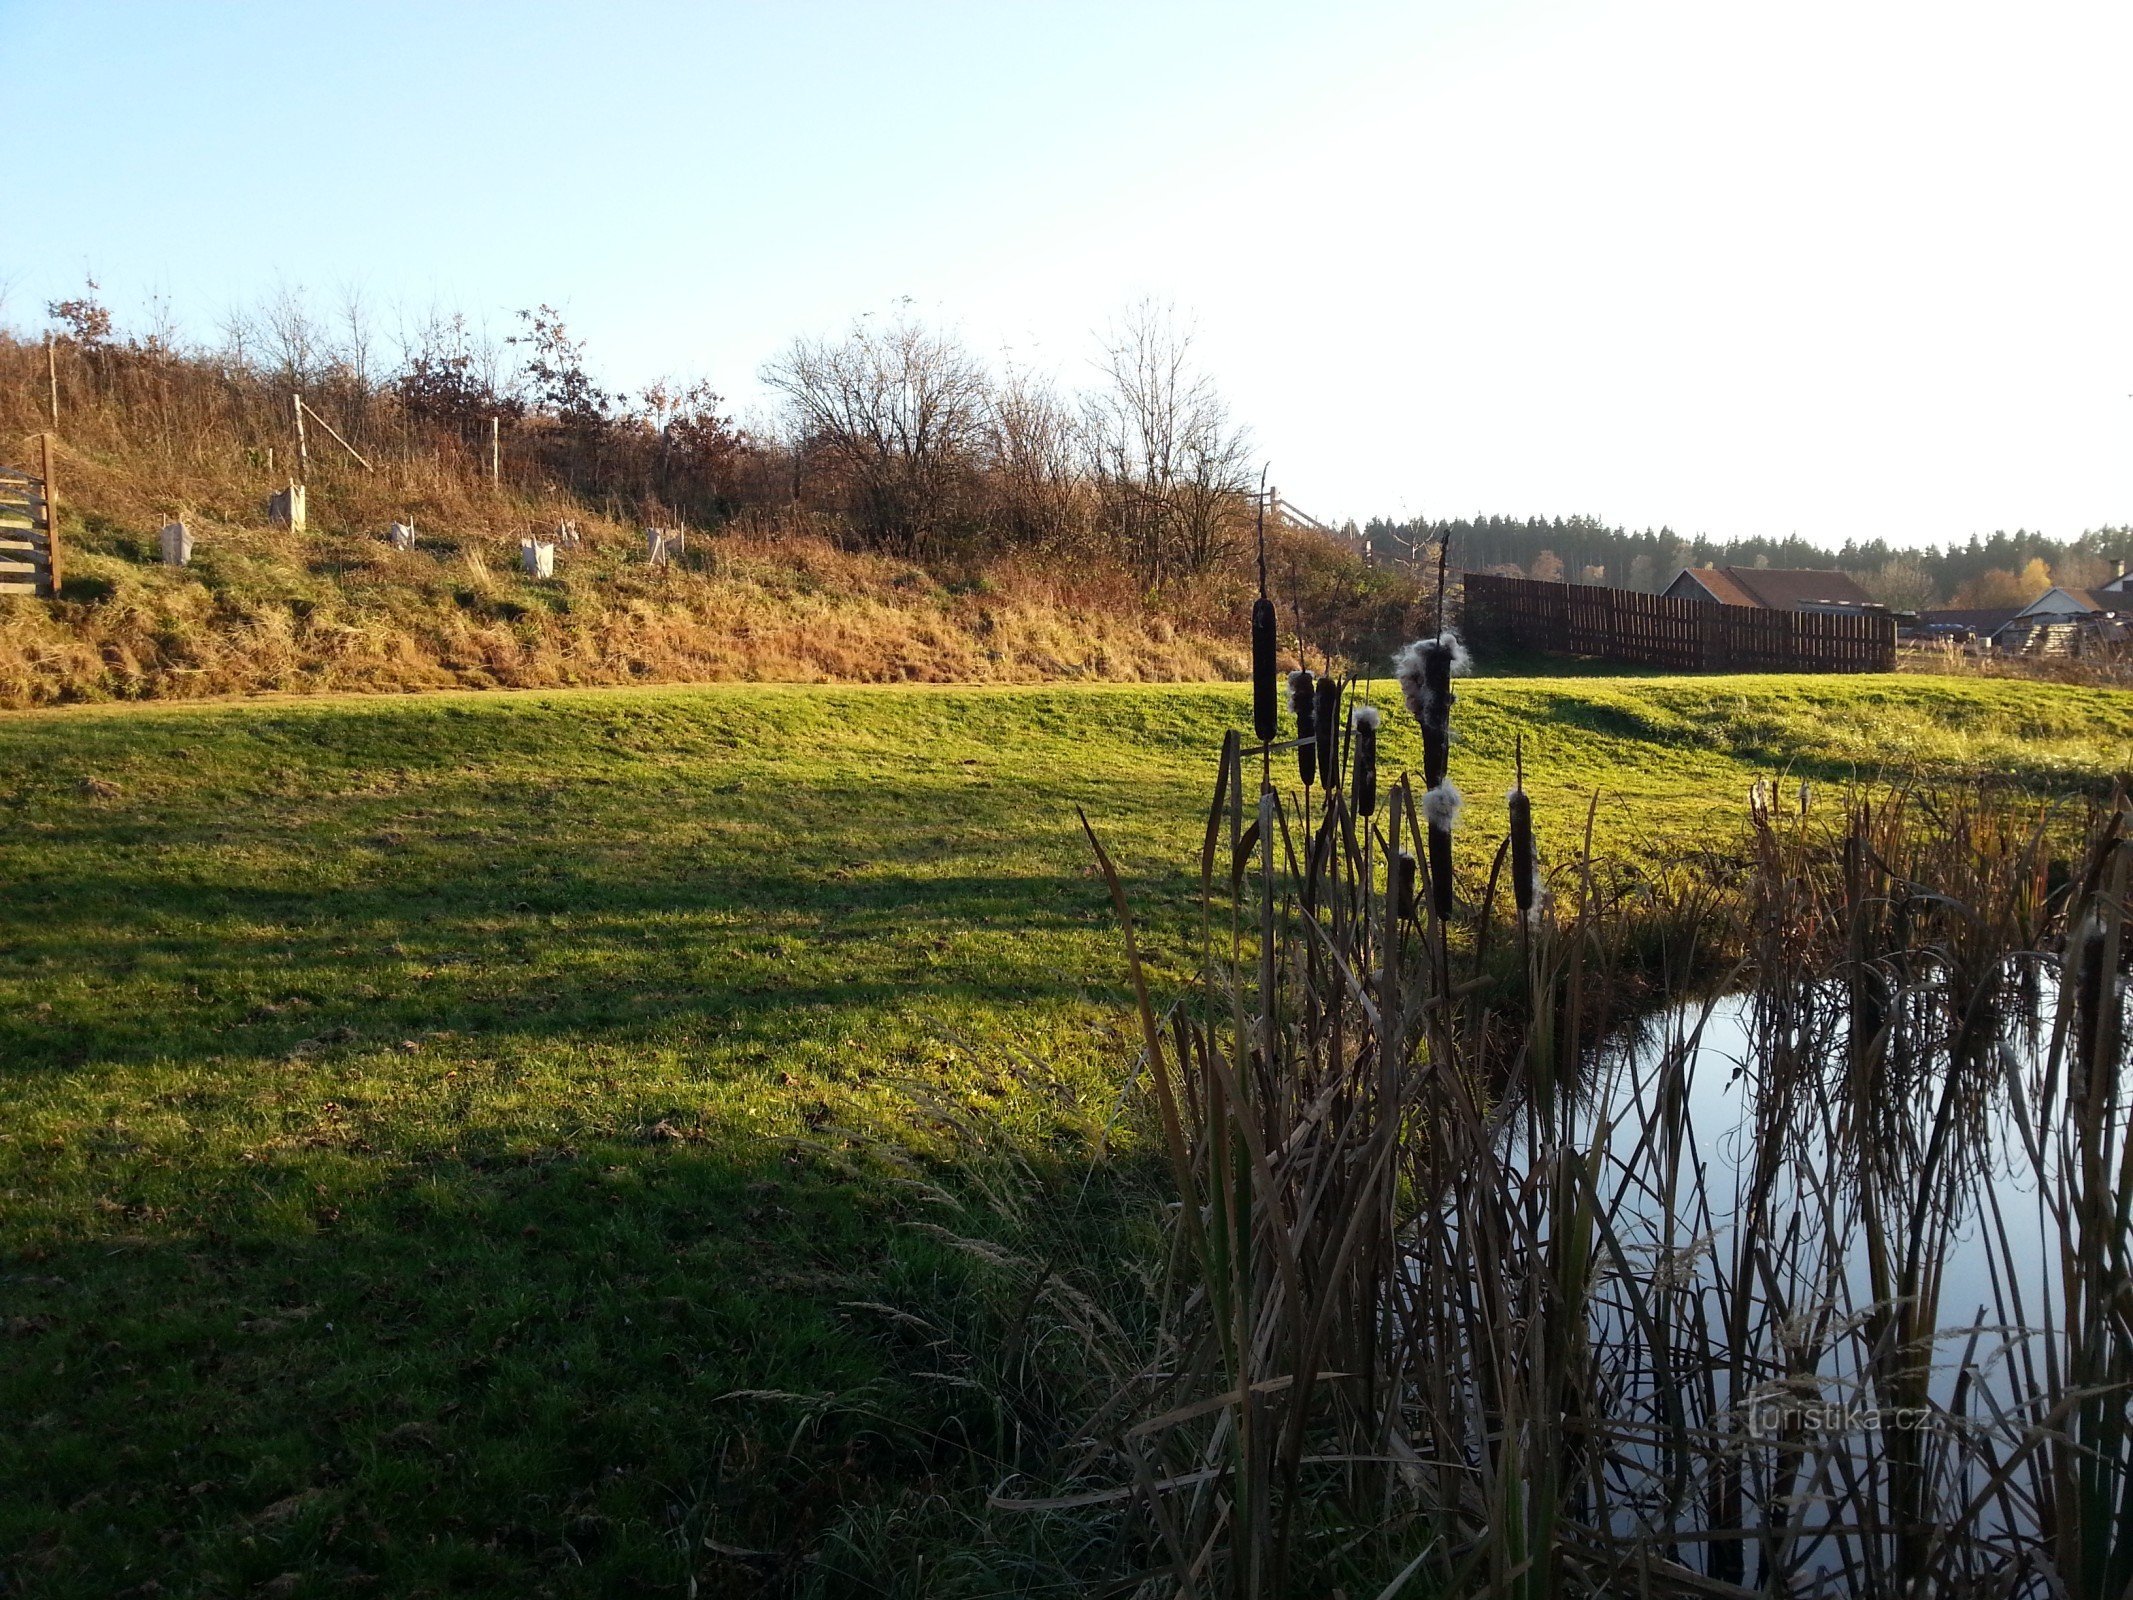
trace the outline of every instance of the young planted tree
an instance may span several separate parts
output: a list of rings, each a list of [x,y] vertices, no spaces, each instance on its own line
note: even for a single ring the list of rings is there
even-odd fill
[[[470,326],[464,314],[447,315],[433,308],[419,322],[400,331],[401,365],[390,386],[408,420],[428,432],[446,434],[471,451],[494,416],[515,424],[525,406],[509,389],[502,349]]]
[[[565,475],[575,488],[596,478],[610,427],[612,406],[624,396],[605,392],[591,377],[584,362],[585,341],[572,339],[556,308],[546,305],[516,313],[526,329],[508,342],[525,347],[524,379],[530,407],[550,420],[558,432]]]

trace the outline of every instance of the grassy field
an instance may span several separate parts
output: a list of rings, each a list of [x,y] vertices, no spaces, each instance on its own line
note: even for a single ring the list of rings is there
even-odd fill
[[[1247,714],[1241,688],[815,689],[720,686],[29,712],[0,720],[0,1409],[0,1592],[52,1594],[611,1594],[837,1587],[820,1555],[846,1504],[954,1487],[972,1406],[877,1309],[968,1293],[966,1259],[914,1224],[935,1213],[892,1158],[941,1163],[959,1116],[991,1117],[1058,1182],[1064,1227],[1089,1153],[1113,1125],[1130,1044],[1115,929],[1072,813],[1082,804],[1131,875],[1162,973],[1185,970],[1184,905],[1220,734]],[[1454,765],[1479,844],[1499,836],[1514,735],[1523,734],[1543,848],[1562,859],[1596,790],[1600,846],[1658,861],[1734,837],[1750,781],[1773,772],[1826,785],[1885,771],[1996,775],[2047,792],[2105,785],[2133,747],[2133,700],[2112,692],[1997,681],[1731,678],[1478,681],[1462,687]],[[1414,755],[1411,723],[1395,717],[1390,760]]]

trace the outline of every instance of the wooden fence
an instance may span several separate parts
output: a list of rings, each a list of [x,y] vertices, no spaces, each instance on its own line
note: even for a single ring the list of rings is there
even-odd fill
[[[1464,577],[1466,627],[1474,647],[1593,657],[1616,662],[1693,671],[1892,671],[1896,660],[1896,620],[1887,612],[1828,613],[1774,610],[1693,601],[1613,588],[1471,574]]]
[[[49,434],[42,440],[42,477],[0,467],[0,593],[51,597],[57,595],[61,580],[55,485],[53,481],[51,440]]]

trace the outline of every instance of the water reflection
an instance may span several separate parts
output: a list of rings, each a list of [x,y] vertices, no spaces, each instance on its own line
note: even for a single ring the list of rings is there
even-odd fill
[[[1657,1544],[1690,1569],[1780,1593],[1851,1592],[1869,1573],[1970,1567],[1959,1543],[2011,1593],[2046,1592],[2020,1553],[2040,1540],[2056,1485],[2039,1435],[2064,1422],[2069,1306],[2084,1280],[2064,1270],[2081,1150],[2071,1133],[2124,1150],[2123,1059],[2114,1080],[2093,1090],[2069,1078],[2066,1018],[2052,1015],[2034,969],[2012,965],[1987,984],[1920,969],[1869,986],[1825,984],[1683,1004],[1608,1044],[1572,1094],[1534,1093],[1508,1114],[1503,1156],[1507,1172],[1573,1174],[1533,1234],[1546,1250],[1574,1225],[1593,1255],[1584,1369],[1603,1406],[1585,1513],[1624,1546]]]

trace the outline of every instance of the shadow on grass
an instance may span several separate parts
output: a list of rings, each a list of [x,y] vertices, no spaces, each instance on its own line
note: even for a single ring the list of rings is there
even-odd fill
[[[475,883],[294,892],[223,887],[191,893],[119,873],[71,881],[64,898],[0,927],[17,960],[17,981],[63,998],[0,1013],[0,1048],[12,1075],[98,1063],[149,1063],[200,1053],[278,1055],[325,1035],[390,1044],[429,1029],[521,1037],[621,1030],[631,1039],[822,1007],[949,1009],[1072,1002],[1090,992],[1083,961],[1091,938],[1110,939],[1107,906],[1079,879],[988,875],[876,878],[859,887],[764,873],[745,883],[627,883],[561,868],[539,882],[506,883],[485,903],[469,903]]]
[[[524,1161],[411,1163],[362,1189],[318,1184],[309,1169],[258,1169],[249,1180],[282,1201],[283,1225],[181,1240],[117,1236],[8,1263],[11,1363],[0,1385],[11,1417],[0,1531],[8,1591],[67,1595],[243,1593],[292,1572],[282,1592],[681,1594],[698,1574],[709,1592],[787,1592],[806,1575],[799,1556],[840,1508],[952,1470],[995,1429],[982,1396],[899,1369],[879,1315],[848,1302],[932,1303],[973,1292],[969,1259],[899,1222],[908,1193],[793,1146],[738,1155],[663,1136]]]

